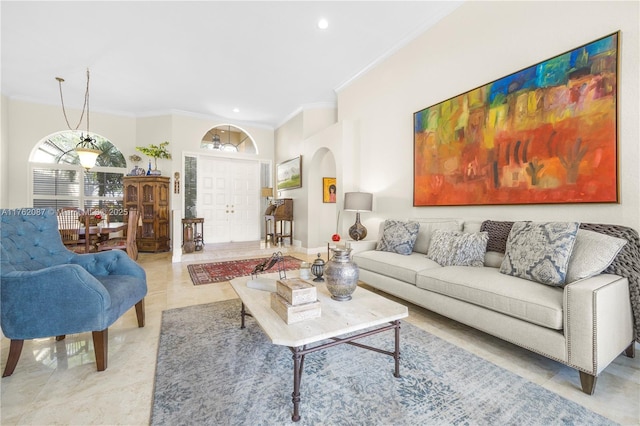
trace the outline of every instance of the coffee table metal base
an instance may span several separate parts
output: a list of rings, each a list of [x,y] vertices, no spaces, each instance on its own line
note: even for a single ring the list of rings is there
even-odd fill
[[[300,420],[299,406],[301,398],[300,391],[300,387],[304,364],[304,358],[307,354],[325,349],[342,344],[348,344],[390,356],[394,358],[395,365],[394,372],[394,377],[400,378],[400,334],[401,322],[397,320],[386,325],[347,337],[335,337],[329,342],[311,347],[307,345],[299,347],[289,347],[293,355],[293,391],[292,396],[293,410],[292,421],[296,422]],[[389,351],[363,344],[355,341],[359,339],[380,333],[389,330],[394,330],[394,351]],[[241,312],[241,329],[245,329],[245,316],[252,316],[246,311],[244,303],[242,303]]]

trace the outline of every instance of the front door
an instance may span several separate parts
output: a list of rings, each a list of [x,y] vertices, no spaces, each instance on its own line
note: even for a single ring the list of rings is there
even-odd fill
[[[197,215],[204,218],[203,227],[205,242],[215,243],[241,241],[254,241],[260,239],[260,189],[259,180],[260,166],[258,161],[221,158],[199,154],[197,164]]]

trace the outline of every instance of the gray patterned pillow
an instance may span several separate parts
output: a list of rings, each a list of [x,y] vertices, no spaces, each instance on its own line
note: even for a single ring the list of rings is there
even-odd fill
[[[553,286],[564,286],[569,261],[574,245],[579,223],[575,222],[552,222],[546,223],[524,222],[515,222],[511,230],[507,241],[505,257],[500,268],[501,273]]]
[[[480,267],[484,266],[484,260],[487,244],[489,237],[487,232],[466,233],[457,231],[434,230],[431,239],[427,255],[428,258],[436,262],[442,266],[469,266]]]
[[[417,237],[420,226],[418,222],[408,222],[393,220],[384,220],[382,236],[377,244],[376,250],[380,251],[384,251],[407,255],[411,254]]]

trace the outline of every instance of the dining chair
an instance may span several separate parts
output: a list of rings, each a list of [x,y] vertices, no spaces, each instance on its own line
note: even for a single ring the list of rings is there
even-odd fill
[[[94,235],[87,231],[93,229],[98,229],[95,227],[91,228],[90,217],[82,210],[78,208],[73,207],[58,209],[58,220],[61,236],[66,248],[78,254],[91,253],[95,253],[97,249],[94,243]]]
[[[65,208],[61,208],[57,212],[58,228],[64,245],[69,249],[73,251],[82,251],[82,249],[86,247],[86,242],[84,238],[81,238],[80,231],[82,227],[82,222],[79,220],[83,213],[80,209],[73,207],[69,207]]]
[[[102,242],[98,243],[98,251],[117,250],[125,250],[128,256],[133,260],[137,260],[138,256],[137,241],[136,242],[139,216],[139,213],[137,209],[129,209],[128,216],[126,237],[121,237],[111,238]]]

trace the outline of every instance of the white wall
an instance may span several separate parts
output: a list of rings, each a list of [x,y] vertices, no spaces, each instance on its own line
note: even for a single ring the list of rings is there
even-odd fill
[[[3,208],[31,207],[28,183],[29,179],[28,159],[33,149],[45,137],[56,132],[67,130],[61,107],[45,105],[10,99],[6,104],[6,119],[3,115],[2,127],[8,126],[8,156],[10,160],[8,166],[8,172],[10,183],[7,200],[3,199]],[[90,130],[110,140],[127,157],[135,152],[136,138],[136,123],[134,118],[91,112]],[[79,110],[67,109],[70,123],[75,123],[80,114]]]
[[[121,116],[91,111],[91,129],[90,130],[110,140],[123,154],[129,163],[128,156],[138,153],[143,159],[141,166],[146,168],[148,159],[142,154],[136,151],[134,147],[160,143],[166,140],[170,142],[169,149],[172,155],[172,160],[158,160],[158,167],[165,176],[171,176],[173,186],[173,174],[177,171],[182,172],[182,152],[199,152],[202,138],[208,130],[220,124],[233,124],[243,129],[255,139],[259,154],[250,158],[272,160],[274,155],[274,140],[273,129],[236,123],[216,117],[191,116],[171,114],[148,117]],[[66,126],[60,106],[46,105],[3,98],[2,109],[2,138],[0,149],[2,195],[0,199],[0,207],[5,208],[30,207],[28,158],[41,139],[55,132],[66,130]],[[68,109],[67,113],[72,124],[81,115],[79,110]],[[173,195],[172,200],[172,209],[182,208],[181,195]],[[5,175],[10,182],[10,186],[5,183]],[[10,159],[5,166],[5,158]]]
[[[276,147],[275,164],[302,155],[302,188],[293,190],[282,191],[278,192],[278,198],[293,198],[294,208],[294,242],[307,249],[307,253],[315,253],[318,249],[326,250],[326,244],[336,230],[337,214],[342,208],[342,197],[345,190],[354,190],[350,187],[344,188],[344,173],[351,173],[355,167],[350,165],[346,167],[342,166],[345,160],[352,160],[352,130],[349,122],[336,123],[336,111],[332,108],[305,108],[276,130]],[[337,177],[337,203],[323,203],[322,198],[322,177]],[[344,235],[341,226],[339,232]]]
[[[8,205],[8,194],[9,190],[8,171],[8,166],[9,162],[8,155],[8,145],[9,138],[7,112],[8,110],[6,106],[9,100],[3,95],[0,99],[0,119],[2,123],[0,134],[0,206]]]
[[[640,184],[639,80],[639,2],[467,2],[434,27],[403,48],[384,62],[349,85],[338,93],[338,119],[353,121],[355,128],[355,148],[360,168],[353,182],[359,189],[374,193],[374,212],[361,215],[368,230],[384,217],[468,217],[497,219],[564,220],[621,224],[640,229]],[[413,113],[427,107],[618,30],[620,30],[619,117],[619,141],[620,203],[512,206],[413,207]]]

